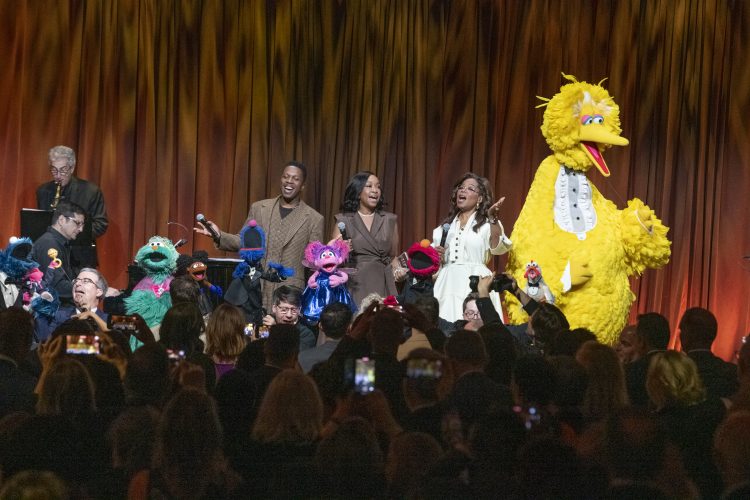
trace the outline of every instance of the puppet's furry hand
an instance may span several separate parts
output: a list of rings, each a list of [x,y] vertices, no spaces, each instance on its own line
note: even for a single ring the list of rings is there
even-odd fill
[[[336,274],[332,274],[329,278],[329,282],[332,287],[336,287],[343,284],[347,282],[349,276],[344,273],[338,272]]]
[[[308,280],[307,284],[309,288],[314,289],[318,287],[318,284],[316,280],[319,274],[317,271],[312,274]]]

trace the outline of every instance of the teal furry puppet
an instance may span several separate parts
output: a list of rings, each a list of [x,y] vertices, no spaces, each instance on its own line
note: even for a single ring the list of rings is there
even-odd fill
[[[178,253],[170,240],[160,236],[154,236],[136,253],[135,262],[145,271],[146,276],[135,286],[131,295],[124,299],[127,314],[139,314],[146,322],[150,328],[161,323],[162,319],[172,304],[169,289],[177,263]]]

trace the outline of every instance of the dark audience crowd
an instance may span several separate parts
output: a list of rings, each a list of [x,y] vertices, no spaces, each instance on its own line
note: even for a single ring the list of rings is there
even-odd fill
[[[738,346],[736,365],[723,361],[710,352],[717,333],[717,319],[705,308],[688,308],[673,331],[666,318],[655,312],[640,315],[614,347],[598,343],[592,331],[573,329],[555,305],[540,303],[522,328],[505,326],[488,302],[488,280],[482,280],[478,292],[464,301],[465,318],[454,323],[441,321],[436,299],[424,297],[409,305],[370,297],[356,316],[342,304],[330,303],[312,329],[299,322],[300,292],[287,286],[276,288],[269,328],[247,328],[241,311],[223,303],[206,319],[198,308],[197,295],[175,285],[172,305],[155,336],[144,324],[108,326],[88,311],[58,325],[47,340],[36,345],[34,318],[21,308],[0,310],[0,499],[40,498],[217,499],[246,498],[501,498],[523,499],[640,498],[750,498],[750,344]],[[131,335],[143,345],[132,351]],[[680,350],[667,348],[674,337]]]

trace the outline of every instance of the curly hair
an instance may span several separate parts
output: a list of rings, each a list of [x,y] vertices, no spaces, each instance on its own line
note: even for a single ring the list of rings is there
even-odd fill
[[[658,409],[673,406],[686,406],[703,401],[707,394],[694,361],[684,353],[676,351],[665,351],[654,355],[650,362],[646,383],[646,387],[649,398]]]
[[[369,171],[362,171],[355,174],[350,180],[345,189],[344,198],[341,205],[341,210],[345,212],[354,212],[358,210],[360,205],[360,200],[361,194],[370,176],[378,177],[373,173]],[[380,197],[375,209],[377,211],[381,211],[385,205],[382,188],[380,191]]]
[[[492,205],[493,195],[492,187],[487,179],[471,172],[467,172],[457,180],[452,189],[451,200],[451,208],[447,216],[442,223],[451,224],[460,211],[456,205],[458,190],[465,180],[472,179],[477,182],[480,190],[481,201],[476,209],[475,224],[473,229],[476,233],[482,225],[488,220],[488,208]]]

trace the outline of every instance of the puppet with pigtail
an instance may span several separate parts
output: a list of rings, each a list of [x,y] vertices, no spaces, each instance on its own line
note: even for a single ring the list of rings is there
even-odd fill
[[[140,280],[133,290],[130,296],[124,299],[126,314],[139,314],[150,327],[160,324],[167,311],[172,305],[169,291],[171,282],[177,265],[178,253],[170,239],[159,236],[154,236],[149,239],[148,243],[139,249],[135,257],[135,262],[145,273],[145,277]]]
[[[402,304],[414,304],[419,297],[433,297],[434,282],[433,277],[440,267],[440,258],[435,248],[431,246],[429,240],[425,239],[415,243],[406,251],[408,259],[406,263],[408,268],[401,293],[398,297],[398,302]]]
[[[277,283],[285,280],[294,274],[294,270],[272,262],[268,262],[268,267],[264,272],[261,262],[266,253],[266,236],[262,227],[253,219],[245,225],[239,235],[240,245],[239,255],[243,260],[236,267],[233,273],[233,278],[224,296],[225,301],[238,307],[242,310],[248,323],[261,324],[265,312],[262,305],[262,295],[261,280]]]
[[[305,250],[303,265],[313,270],[301,298],[302,306],[302,314],[308,324],[317,324],[323,310],[327,305],[337,302],[347,305],[353,312],[357,312],[357,307],[346,285],[348,273],[338,266],[347,260],[349,253],[348,244],[342,240],[335,240],[327,245],[317,241],[309,243]]]

